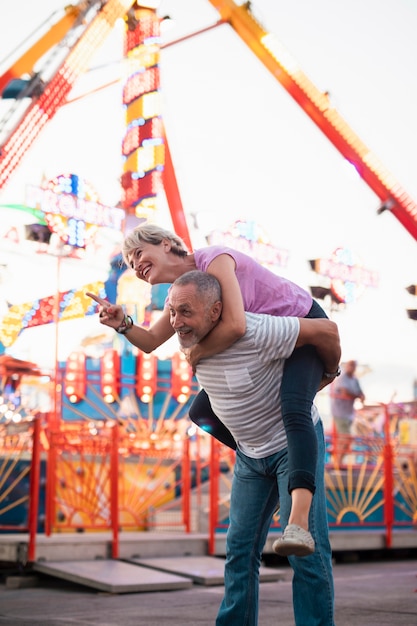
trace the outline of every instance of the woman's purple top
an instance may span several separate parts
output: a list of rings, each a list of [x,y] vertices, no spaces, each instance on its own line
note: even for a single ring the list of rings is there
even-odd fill
[[[228,254],[234,259],[236,266],[236,274],[242,293],[245,312],[262,313],[278,316],[305,317],[311,309],[312,303],[312,297],[307,291],[291,281],[275,274],[253,259],[248,255],[231,248],[220,246],[209,246],[194,251],[195,262],[198,269],[205,272],[212,261],[221,254]]]

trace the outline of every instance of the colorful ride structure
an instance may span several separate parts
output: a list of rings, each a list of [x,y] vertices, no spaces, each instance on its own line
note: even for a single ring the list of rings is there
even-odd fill
[[[12,97],[15,104],[0,126],[0,189],[5,185],[27,150],[48,122],[65,102],[76,80],[87,68],[94,53],[109,34],[117,19],[124,18],[126,24],[125,53],[131,69],[125,85],[123,98],[127,108],[127,129],[122,152],[126,157],[122,185],[125,191],[124,207],[134,213],[132,209],[149,197],[155,197],[158,186],[163,182],[170,207],[175,230],[189,243],[188,231],[183,213],[161,117],[161,106],[157,91],[159,85],[158,52],[160,44],[159,31],[160,21],[155,10],[147,8],[147,2],[140,3],[129,0],[83,0],[77,4],[66,7],[64,16],[29,50],[24,53],[0,78],[0,92],[3,98]],[[417,205],[394,177],[354,132],[333,106],[327,94],[318,90],[275,36],[256,19],[250,3],[238,4],[231,0],[208,0],[219,13],[219,24],[229,24],[240,37],[346,159],[354,165],[360,175],[380,200],[379,213],[389,209],[413,237],[417,239]],[[163,167],[143,168],[143,164],[151,152],[155,157],[153,163]],[[45,58],[42,68],[34,71],[35,62],[41,57]],[[30,79],[21,79],[23,73],[29,73]]]
[[[203,432],[196,433],[187,418],[189,403],[199,389],[189,367],[176,348],[148,355],[136,351],[124,338],[104,335],[89,337],[61,363],[56,358],[54,372],[20,371],[21,363],[1,378],[0,418],[0,531],[29,533],[29,560],[36,559],[36,533],[112,530],[112,555],[117,559],[120,531],[171,528],[210,533],[210,553],[223,553],[228,517],[228,498],[234,455]],[[126,130],[122,144],[121,206],[105,208],[75,174],[64,174],[31,190],[31,224],[25,224],[25,240],[29,230],[33,254],[54,254],[58,267],[66,257],[81,262],[98,251],[101,231],[111,232],[116,248],[126,223],[156,219],[159,193],[165,192],[174,229],[192,251],[192,247],[163,123],[159,87],[160,19],[155,10],[130,0],[85,0],[64,9],[62,17],[0,77],[0,94],[13,103],[0,124],[0,189],[6,185],[32,143],[68,98],[75,81],[88,68],[93,52],[102,44],[119,18],[124,18],[127,74],[122,93],[126,114]],[[328,434],[326,475],[329,519],[335,549],[351,549],[353,532],[362,548],[416,547],[417,499],[417,406],[410,404],[373,407],[382,425],[378,432],[370,431],[342,440]],[[389,210],[413,237],[417,239],[417,205],[343,120],[325,95],[312,84],[281,44],[256,20],[249,3],[238,5],[232,0],[209,0],[219,13],[219,24],[229,24],[347,160],[351,162],[380,200],[380,211]],[[123,304],[138,324],[149,324],[163,306],[165,289],[144,293],[140,310],[132,297],[123,295],[129,290],[129,271],[121,266],[119,252],[108,255],[108,277],[23,304],[11,306],[1,322],[0,339],[4,351],[23,331],[36,325],[61,322],[96,314],[96,306],[84,293],[89,290]],[[26,402],[30,386],[49,399],[45,406]],[[19,229],[11,228],[2,237],[10,246],[19,245]],[[279,527],[279,516],[271,528],[272,535]]]

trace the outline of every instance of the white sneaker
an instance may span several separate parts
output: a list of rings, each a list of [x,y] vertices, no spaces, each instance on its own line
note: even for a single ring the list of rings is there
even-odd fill
[[[291,555],[300,556],[306,556],[312,554],[315,549],[315,542],[310,532],[295,524],[288,524],[282,536],[274,542],[272,547],[275,553],[279,554],[281,556],[287,556]]]

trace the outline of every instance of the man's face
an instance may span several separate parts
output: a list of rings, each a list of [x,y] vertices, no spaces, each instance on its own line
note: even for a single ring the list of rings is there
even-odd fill
[[[202,340],[212,329],[216,325],[221,313],[221,303],[217,302],[210,306],[206,299],[197,296],[195,285],[189,284],[184,286],[172,286],[169,295],[170,322],[177,335],[182,348],[189,348]]]

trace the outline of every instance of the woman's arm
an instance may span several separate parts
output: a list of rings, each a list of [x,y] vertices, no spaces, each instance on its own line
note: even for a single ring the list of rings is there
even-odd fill
[[[223,309],[220,321],[217,325],[202,342],[198,343],[185,353],[189,362],[194,369],[198,361],[223,351],[244,335],[246,328],[246,324],[245,311],[240,286],[235,271],[235,261],[229,254],[221,254],[214,259],[208,267],[207,272],[215,276],[221,285]]]
[[[157,321],[149,328],[133,325],[123,334],[128,339],[130,343],[144,352],[150,353],[174,335],[174,331],[169,320],[169,313],[168,309],[164,309],[163,313]],[[125,318],[125,314],[123,308],[119,305],[111,304],[106,300],[90,292],[85,293],[100,305],[99,312],[100,323],[116,330],[123,322]]]

